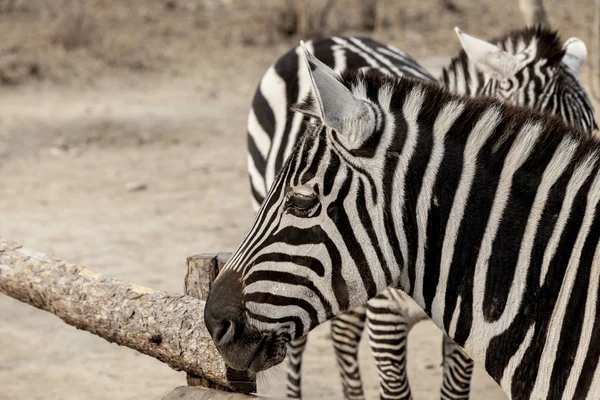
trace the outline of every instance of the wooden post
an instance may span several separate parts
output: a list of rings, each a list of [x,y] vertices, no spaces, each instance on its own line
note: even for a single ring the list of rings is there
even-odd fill
[[[184,291],[186,295],[203,300],[207,299],[212,283],[223,266],[230,257],[232,253],[219,253],[215,254],[198,254],[187,258],[187,271],[184,286]],[[252,393],[256,392],[256,385],[255,378],[250,376],[244,371],[237,371],[227,366],[226,375],[230,384],[240,391],[246,393]],[[187,382],[189,386],[202,386],[226,391],[229,389],[188,372],[187,377]]]

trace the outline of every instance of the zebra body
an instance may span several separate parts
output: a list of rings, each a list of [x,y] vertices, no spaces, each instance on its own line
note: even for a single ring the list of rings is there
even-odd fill
[[[358,348],[367,315],[371,316],[370,321],[370,346],[374,353],[380,380],[381,397],[411,399],[406,371],[406,339],[409,331],[415,323],[428,317],[411,300],[400,291],[396,293],[383,293],[378,300],[378,307],[360,307],[332,320],[331,335],[340,372],[344,397],[348,399],[364,399],[358,361]],[[291,151],[301,125],[295,119],[303,116],[291,111],[290,106],[300,102],[307,94],[310,86],[307,77],[299,75],[298,59],[301,49],[297,47],[281,57],[265,74],[256,93],[250,113],[248,126],[249,168],[254,197],[255,209],[262,201],[262,195],[271,184],[283,161]],[[432,76],[412,58],[400,50],[370,39],[350,37],[333,37],[307,44],[319,59],[327,61],[338,71],[349,69],[376,69],[384,73],[396,76],[407,76],[419,79],[433,80]],[[286,398],[301,398],[301,359],[307,340],[303,338],[290,344],[287,369]],[[399,321],[397,330],[387,333],[387,338],[393,335],[398,348],[390,349],[378,347],[375,320],[386,324],[385,320]],[[451,376],[445,378],[442,392],[453,393]],[[454,356],[459,350],[447,352],[448,356]],[[408,318],[412,315],[420,315],[417,319]],[[455,365],[454,361],[448,359],[447,363]],[[461,375],[467,375],[469,371],[461,371]],[[277,126],[286,128],[282,133]],[[264,151],[256,153],[260,147]]]
[[[306,70],[311,76],[314,96],[297,109],[318,120],[306,127],[270,189],[249,232],[214,283],[205,308],[205,322],[221,354],[232,367],[257,372],[283,361],[286,343],[304,335],[324,321],[364,303],[391,286],[398,287],[412,296],[441,329],[478,361],[512,398],[598,398],[600,391],[600,314],[597,301],[600,281],[600,153],[597,141],[563,124],[560,119],[506,105],[492,99],[473,99],[452,95],[434,85],[408,79],[396,79],[376,73],[345,73],[339,81],[335,73],[306,51]]]
[[[501,79],[489,79],[492,73],[482,73],[475,57],[463,51],[444,68],[440,82],[455,92],[472,95],[491,95],[519,104],[561,115],[583,129],[590,130],[596,126],[592,114],[580,111],[592,109],[584,91],[581,97],[577,80],[560,68],[562,49],[557,46],[557,39],[554,33],[537,29],[524,29],[493,41],[499,48],[519,57],[529,67],[509,78],[511,90],[507,90]],[[248,124],[249,164],[255,207],[262,202],[263,197],[283,161],[291,151],[301,125],[297,120],[303,116],[289,112],[289,106],[300,101],[308,91],[307,77],[299,74],[298,55],[300,49],[296,48],[285,55],[266,73],[255,96]],[[369,39],[333,37],[312,43],[309,47],[317,58],[327,63],[336,71],[348,69],[375,69],[387,74],[433,80],[411,57],[398,50]],[[397,307],[391,301],[386,308],[379,299],[379,305],[369,313],[373,316],[376,311],[382,314],[379,318],[395,318],[400,328],[396,333],[399,345],[394,360],[389,352],[381,355],[379,366],[382,398],[411,398],[406,373],[405,341],[408,330],[412,325],[403,313],[411,303]],[[364,307],[353,314],[362,313],[361,317],[347,321],[333,320],[332,337],[341,374],[345,397],[352,399],[364,398],[357,362],[358,346],[366,312]],[[472,363],[460,348],[448,340],[444,340],[444,378],[442,386],[442,398],[455,399],[468,398],[468,383],[472,370]],[[300,397],[300,359],[306,339],[291,348],[288,369],[287,397]],[[562,99],[556,98],[564,92],[584,107],[564,110]],[[396,371],[387,375],[383,373],[387,363],[395,364]],[[405,386],[400,385],[395,393],[388,388],[394,385],[394,380],[405,381]],[[461,41],[478,40],[460,32]],[[465,43],[465,48],[476,50],[479,43]],[[576,90],[564,91],[561,87],[574,85]],[[344,329],[359,333],[342,335]],[[535,72],[535,78],[530,80],[530,71]],[[375,339],[371,339],[372,348],[376,349]],[[377,330],[371,322],[369,330]],[[572,67],[576,72],[581,64]],[[336,346],[338,336],[342,344]]]

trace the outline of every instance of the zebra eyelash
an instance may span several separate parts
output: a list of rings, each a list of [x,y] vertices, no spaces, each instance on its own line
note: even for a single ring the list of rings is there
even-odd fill
[[[298,193],[290,192],[286,197],[284,208],[286,212],[295,216],[303,218],[312,216],[319,205],[320,204],[319,200],[318,195],[314,194],[309,195],[305,195]]]

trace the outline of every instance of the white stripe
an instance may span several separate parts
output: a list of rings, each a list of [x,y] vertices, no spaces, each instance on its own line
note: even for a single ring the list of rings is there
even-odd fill
[[[272,111],[274,116],[274,133],[271,148],[275,150],[280,148],[289,105],[286,96],[286,83],[277,73],[273,67],[270,67],[265,74],[260,85],[260,90]],[[277,151],[271,151],[267,159],[267,163],[265,175],[266,185],[270,187],[276,175],[275,167],[275,163],[277,156]],[[308,77],[303,75],[308,75],[305,68],[300,68],[298,72],[299,74],[299,85],[301,88],[303,80],[305,82]]]
[[[577,148],[577,144],[569,138],[564,138],[557,148],[552,158],[545,169],[534,199],[522,239],[515,271],[514,283],[510,290],[506,301],[511,305],[497,322],[487,325],[487,328],[477,327],[477,329],[485,330],[489,334],[485,335],[480,335],[481,346],[487,347],[490,339],[495,333],[502,332],[507,328],[512,321],[516,312],[520,309],[521,293],[523,292],[526,281],[526,275],[531,264],[531,254],[535,241],[539,223],[547,201],[550,199],[549,194],[550,190],[568,166]]]
[[[410,291],[410,283],[408,277],[408,266],[407,262],[408,248],[403,218],[402,218],[405,200],[405,182],[409,164],[413,156],[417,142],[419,127],[417,121],[424,99],[424,93],[422,88],[417,86],[410,91],[403,105],[402,113],[407,125],[406,137],[402,153],[394,175],[392,187],[392,224],[399,239],[401,252],[404,266],[401,279],[403,290]]]
[[[546,342],[541,357],[539,366],[555,366],[557,353],[560,337],[564,329],[569,327],[564,326],[568,302],[573,294],[573,289],[579,265],[581,254],[593,220],[596,206],[600,197],[600,175],[597,174],[587,196],[587,202],[584,217],[579,230],[569,261],[563,280],[561,287],[547,332]],[[551,370],[546,373],[538,374],[532,393],[531,398],[546,398],[550,388]],[[586,162],[582,168],[588,169],[592,167],[592,162]]]
[[[597,366],[592,380],[588,394],[587,399],[592,400],[598,400],[600,397],[600,368],[598,367]]]
[[[511,193],[513,176],[528,158],[532,152],[542,130],[541,124],[526,124],[518,134],[507,155],[501,172],[492,207],[479,251],[475,267],[473,282],[473,327],[480,327],[485,326],[486,322],[483,312],[483,306],[490,258],[500,223],[505,215],[505,208]],[[515,276],[507,300],[508,304],[501,319],[512,320],[514,315],[519,309],[519,304],[524,286],[525,276],[522,283],[517,273],[524,271],[515,271]],[[465,347],[471,348],[473,340],[479,343],[476,347],[481,350],[480,359],[485,362],[486,353],[485,348],[481,347],[481,335],[473,335],[465,342]]]
[[[516,352],[510,359],[507,366],[503,372],[503,376],[500,380],[500,384],[504,392],[510,395],[512,392],[512,382],[514,378],[514,373],[516,369],[520,364],[525,354],[531,343],[535,329],[535,324],[532,324],[529,328],[523,341]]]
[[[588,156],[585,163],[580,164],[571,177],[567,186],[564,200],[562,204],[560,212],[544,254],[543,261],[540,273],[540,286],[543,286],[550,263],[554,257],[562,234],[572,210],[572,205],[578,190],[584,183],[591,171],[592,163]]]
[[[423,79],[429,81],[433,80],[431,76],[426,73],[426,71],[420,69],[414,68],[410,65],[407,64],[402,66],[402,70],[407,70],[413,74],[419,76]],[[378,49],[380,53],[398,60],[402,62],[406,62],[406,55],[402,56],[398,55],[397,52],[392,51],[390,46],[388,46],[388,49],[384,48]]]
[[[333,70],[339,73],[347,69],[347,64],[346,49],[343,45],[337,44],[331,47],[332,52],[334,61],[334,66]]]
[[[432,304],[432,319],[442,324],[445,306],[444,302],[446,293],[449,273],[455,249],[456,242],[460,225],[463,220],[464,213],[476,170],[476,163],[479,152],[494,131],[501,117],[500,112],[497,108],[488,108],[477,122],[475,126],[469,134],[463,156],[463,167],[458,187],[455,195],[445,231],[441,257],[439,280],[438,288]]]
[[[462,113],[465,105],[456,101],[451,101],[444,106],[437,116],[433,128],[433,142],[431,156],[426,168],[423,178],[421,190],[418,197],[416,209],[416,216],[418,231],[418,250],[415,270],[416,274],[415,287],[413,295],[414,300],[423,308],[425,308],[425,303],[423,293],[423,282],[425,270],[425,257],[427,233],[427,226],[430,207],[432,202],[433,190],[445,150],[444,144],[446,135],[456,120]]]
[[[266,190],[265,183],[262,176],[256,168],[254,160],[248,152],[247,158],[248,170],[250,176],[251,184],[255,191],[259,193],[264,198],[266,194]],[[259,210],[257,208],[255,211]]]
[[[351,44],[347,41],[342,38],[338,37],[332,37],[331,39],[335,42],[346,47],[347,48],[364,59],[370,66],[383,72],[389,74],[389,71],[383,71],[386,69],[378,62],[372,57],[367,52],[361,51],[361,49]]]
[[[271,140],[268,134],[264,130],[260,124],[257,119],[253,108],[251,108],[248,118],[248,123],[247,127],[249,135],[253,138],[254,142],[262,157],[266,159],[271,144]]]
[[[461,295],[457,296],[456,305],[452,315],[447,334],[448,334],[448,336],[452,338],[456,336],[456,332],[458,320],[458,318],[460,314],[460,310],[462,299]]]
[[[244,289],[244,296],[254,293],[266,293],[270,295],[274,295],[292,299],[299,299],[307,302],[313,307],[317,314],[318,321],[325,321],[327,317],[324,306],[317,295],[310,289],[304,286],[292,283],[287,283],[261,280],[248,284]],[[285,263],[281,263],[283,269],[290,271],[302,268],[294,265],[285,265]],[[276,318],[275,317],[267,313],[272,318]]]
[[[299,113],[294,113],[292,117],[292,121],[289,132],[287,144],[284,152],[283,163],[289,157],[296,144],[300,130],[304,116]],[[298,99],[304,99],[308,93],[302,93],[299,91]]]
[[[398,66],[393,63],[382,54],[378,54],[375,50],[368,46],[363,43],[357,38],[353,37],[349,39],[355,44],[370,54],[382,64],[384,65],[397,76],[403,76],[406,74],[398,68]]]
[[[591,266],[590,278],[588,284],[582,331],[579,345],[577,349],[574,362],[568,379],[565,388],[565,393],[574,393],[579,379],[582,375],[584,362],[588,353],[597,343],[591,344],[593,329],[597,317],[596,312],[600,279],[600,242],[596,247]],[[588,396],[594,399],[600,398],[600,389],[592,390],[593,384]]]

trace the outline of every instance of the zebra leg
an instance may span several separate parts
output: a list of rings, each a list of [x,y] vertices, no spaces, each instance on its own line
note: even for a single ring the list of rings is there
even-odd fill
[[[409,331],[414,323],[412,318],[404,312],[404,308],[397,307],[388,297],[389,290],[367,302],[367,328],[369,336],[369,342],[375,361],[380,383],[380,399],[400,399],[407,400],[412,398],[407,372],[406,346]]]
[[[288,343],[288,353],[286,369],[287,369],[286,396],[288,398],[301,398],[301,374],[302,358],[307,342],[307,335],[306,335]]]
[[[358,359],[358,352],[359,344],[364,327],[366,315],[366,306],[360,306],[335,318],[331,322],[331,332],[332,340],[341,376],[344,398],[354,400],[364,399],[362,383],[360,375]]]
[[[466,354],[462,348],[446,335],[443,336],[443,379],[441,391],[441,400],[465,400],[469,398],[470,385],[473,369],[473,360]]]

